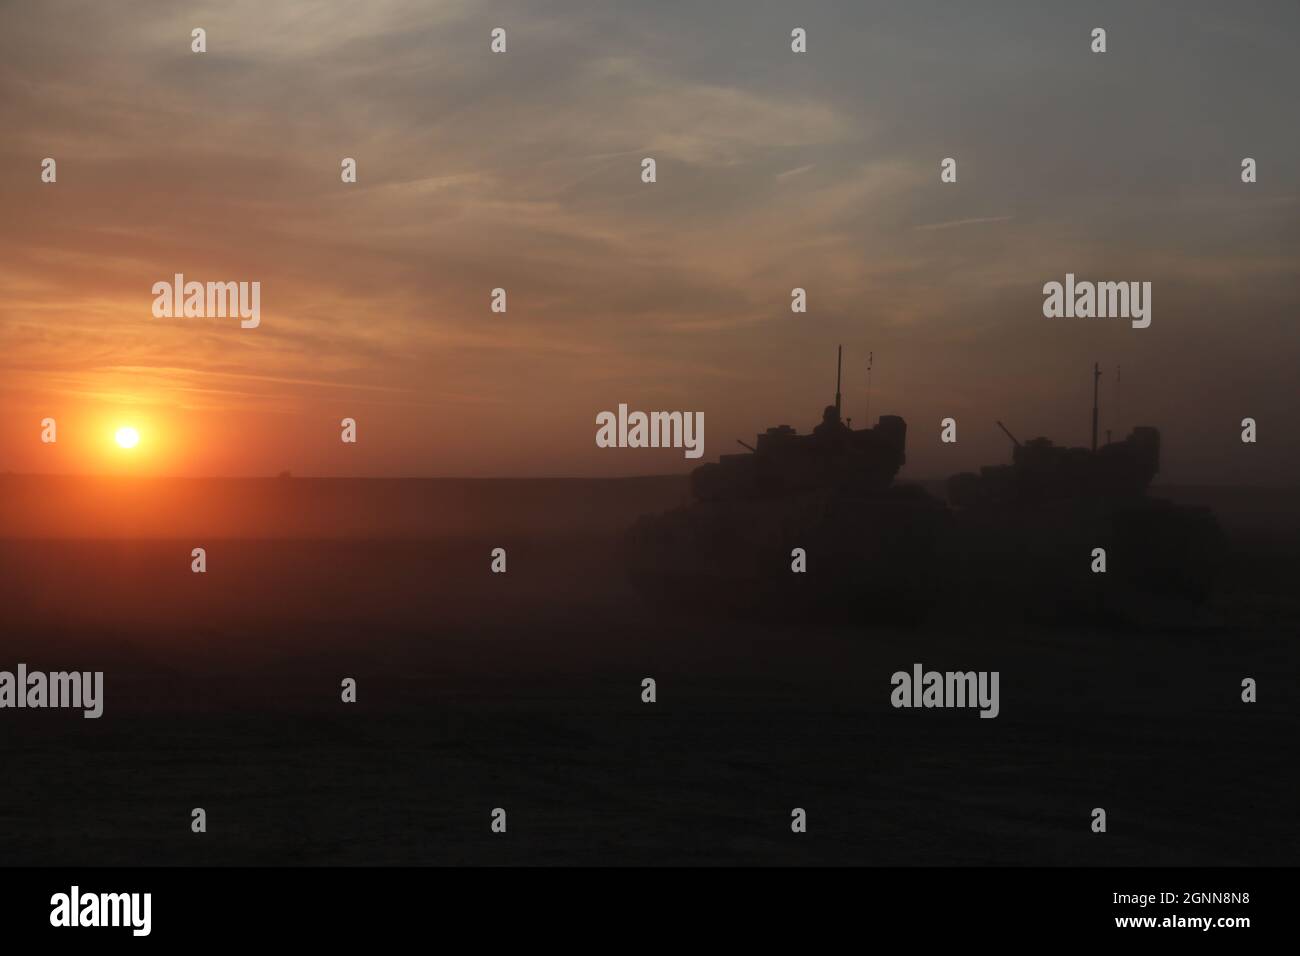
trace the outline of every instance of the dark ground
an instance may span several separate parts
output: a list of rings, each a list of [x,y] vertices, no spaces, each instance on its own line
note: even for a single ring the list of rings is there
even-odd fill
[[[625,585],[613,555],[614,530],[649,502],[675,503],[680,485],[556,485],[520,503],[519,482],[456,496],[460,525],[419,504],[420,494],[447,500],[445,482],[379,492],[382,483],[240,485],[225,496],[257,498],[263,538],[225,515],[230,537],[215,533],[212,512],[188,512],[171,486],[132,496],[130,507],[156,497],[173,533],[144,521],[139,539],[77,539],[75,521],[56,539],[30,540],[32,479],[9,479],[3,527],[27,533],[0,540],[0,668],[105,670],[105,715],[96,722],[69,711],[0,711],[0,864],[286,864],[713,863],[1295,865],[1300,611],[1300,502],[1294,492],[1223,494],[1217,503],[1232,538],[1232,559],[1209,606],[1173,626],[1040,628],[988,608],[942,608],[919,628],[765,622],[713,618],[663,602],[649,607]],[[976,711],[892,710],[889,675],[919,660],[928,668],[1001,670],[1001,716],[981,721]],[[273,533],[277,526],[297,531],[342,496],[385,528],[381,540],[358,538],[364,520],[310,541]],[[509,548],[509,573],[488,574],[488,551]],[[520,507],[553,516],[513,535]],[[192,546],[208,548],[208,574],[189,573]],[[207,809],[209,833],[190,833],[190,808]],[[1259,681],[1259,703],[1240,703],[1240,679]],[[1110,832],[1090,833],[1090,810],[1106,807]],[[339,702],[341,678],[358,680],[359,703]],[[509,833],[489,832],[491,808],[508,810]],[[790,833],[790,809],[808,810],[808,834]],[[640,703],[641,678],[658,680],[658,704]]]

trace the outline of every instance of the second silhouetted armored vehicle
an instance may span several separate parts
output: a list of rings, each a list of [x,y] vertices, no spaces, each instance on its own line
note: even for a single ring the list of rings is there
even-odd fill
[[[1001,422],[996,423],[1013,443],[1012,462],[952,476],[947,483],[948,499],[954,509],[954,538],[945,575],[955,591],[971,588],[983,603],[1002,590],[1022,606],[1059,616],[1096,612],[1122,614],[1171,600],[1198,604],[1208,595],[1226,549],[1226,541],[1210,509],[1175,504],[1147,494],[1160,465],[1161,436],[1155,427],[1135,427],[1125,439],[1097,446],[1097,385],[1101,370],[1095,365],[1091,448],[1062,447],[1043,437],[1020,443]]]

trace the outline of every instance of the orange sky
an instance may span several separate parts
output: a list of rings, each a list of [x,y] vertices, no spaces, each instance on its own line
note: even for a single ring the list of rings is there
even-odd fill
[[[393,2],[128,4],[51,3],[0,8],[0,471],[245,475],[613,475],[683,471],[694,465],[678,451],[595,448],[595,414],[618,407],[704,411],[706,460],[775,423],[810,429],[833,394],[835,345],[846,346],[845,412],[862,424],[867,352],[876,353],[870,414],[901,413],[910,423],[907,476],[934,478],[1008,457],[996,418],[1021,436],[1087,442],[1092,361],[1104,365],[1102,428],[1161,427],[1166,481],[1268,483],[1300,480],[1295,394],[1300,143],[1293,122],[1295,5],[1262,5],[1247,18],[1214,5],[1179,4],[1179,18],[1111,3],[1087,14],[1109,25],[1112,53],[1087,53],[1088,19],[1012,4],[975,13],[959,3],[865,11],[855,4],[707,4]],[[1043,319],[1041,285],[1065,275],[1153,282],[1153,325]],[[196,281],[260,281],[263,321],[152,318],[152,284],[179,272]],[[140,428],[141,446],[124,454],[111,441],[122,423]],[[810,53],[792,56],[787,39],[795,21],[809,29]],[[1237,423],[1258,418],[1262,442],[1243,453]],[[1238,182],[1243,155],[1259,158],[1260,182]],[[939,420],[958,418],[958,445],[939,444]],[[509,52],[489,54],[488,31],[506,26]],[[958,183],[938,182],[941,157],[958,158]],[[358,445],[338,441],[342,417],[358,419]],[[809,314],[790,314],[792,287],[808,289]],[[509,313],[489,312],[490,289],[507,288]],[[358,159],[359,183],[340,183],[342,157]],[[641,157],[658,159],[658,183],[640,183]],[[192,27],[208,30],[208,53],[189,52]],[[58,420],[58,444],[40,443],[40,420]],[[39,182],[43,157],[58,159],[58,183]]]

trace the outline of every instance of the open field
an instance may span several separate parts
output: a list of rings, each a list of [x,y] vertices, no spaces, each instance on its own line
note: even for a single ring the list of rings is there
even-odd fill
[[[624,581],[615,556],[616,529],[644,508],[676,504],[680,481],[468,487],[448,506],[448,483],[334,482],[191,483],[186,505],[169,489],[118,488],[146,516],[165,512],[174,532],[140,521],[138,537],[70,533],[11,487],[36,478],[7,481],[0,546],[1,668],[104,670],[107,701],[99,721],[68,711],[3,711],[0,864],[720,863],[1293,864],[1298,841],[1293,798],[1296,775],[1300,535],[1284,521],[1228,524],[1235,557],[1212,603],[1192,622],[1134,630],[1008,626],[994,608],[975,618],[940,614],[915,629],[724,620],[641,599]],[[975,711],[896,711],[889,706],[890,674],[920,661],[927,667],[1000,670],[1001,716],[981,721]],[[488,553],[508,548],[508,574],[488,574]],[[208,548],[208,573],[190,573],[190,547]],[[489,811],[507,808],[509,834],[489,833]],[[1092,807],[1108,809],[1109,833],[1088,832]],[[809,833],[790,834],[790,809],[808,809]],[[209,833],[189,833],[190,808],[207,809]],[[1239,702],[1241,677],[1259,681],[1259,703]],[[358,680],[358,703],[339,702],[341,678]],[[658,703],[640,703],[641,678],[658,680]],[[325,513],[345,512],[345,533],[324,533]]]

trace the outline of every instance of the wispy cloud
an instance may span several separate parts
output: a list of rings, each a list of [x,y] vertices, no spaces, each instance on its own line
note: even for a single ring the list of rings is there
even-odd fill
[[[971,225],[1007,222],[1013,220],[1013,216],[980,217],[952,220],[915,226],[916,230],[927,231],[951,229]]]

